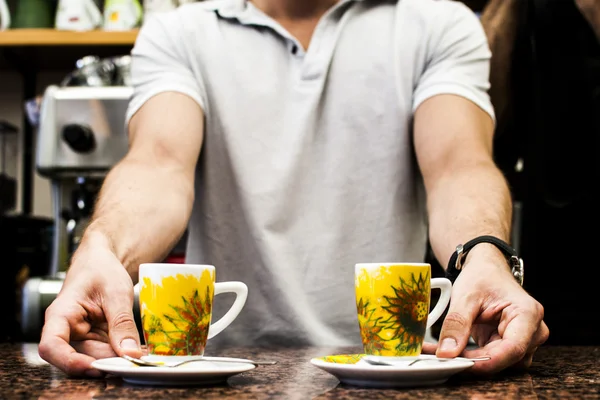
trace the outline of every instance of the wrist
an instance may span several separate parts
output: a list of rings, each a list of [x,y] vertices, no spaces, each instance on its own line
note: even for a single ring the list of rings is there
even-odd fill
[[[96,265],[95,262],[90,264],[89,259],[99,260],[99,258],[111,261],[103,266],[106,267],[109,265],[121,268],[129,274],[132,280],[137,279],[137,269],[130,266],[119,253],[111,236],[103,230],[99,224],[91,223],[86,229],[77,250],[73,256],[72,265],[81,264],[82,266],[91,265]],[[77,263],[78,259],[84,261],[83,263]]]
[[[103,231],[97,222],[92,222],[86,229],[82,238],[81,243],[79,247],[85,247],[90,246],[95,247],[99,247],[107,249],[116,254],[116,252],[112,241],[107,233]]]
[[[472,263],[474,259],[478,260],[482,259],[481,265],[503,265],[512,275],[517,282],[522,286],[523,284],[524,272],[523,261],[518,255],[516,251],[506,242],[494,236],[485,235],[474,238],[463,244],[458,245],[455,252],[451,256],[446,269],[446,277],[453,282],[455,281],[467,262]]]
[[[471,272],[476,271],[477,274],[494,274],[498,273],[502,274],[506,274],[509,279],[512,275],[511,271],[510,262],[507,263],[507,258],[503,252],[494,245],[487,243],[480,243],[472,248],[464,258],[462,269]]]
[[[506,257],[502,251],[492,244],[488,243],[480,243],[475,246],[469,251],[464,259],[463,263],[465,266],[471,262],[471,261],[483,259],[497,261],[505,261]]]

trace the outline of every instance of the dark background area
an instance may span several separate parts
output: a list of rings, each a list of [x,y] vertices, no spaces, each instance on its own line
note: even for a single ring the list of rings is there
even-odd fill
[[[522,0],[518,8],[518,26],[509,73],[510,95],[506,112],[498,122],[495,140],[495,159],[508,180],[515,204],[519,205],[522,218],[514,228],[519,241],[518,249],[525,262],[525,289],[545,307],[545,322],[551,331],[547,345],[591,345],[600,343],[600,334],[594,326],[598,303],[595,281],[598,269],[595,262],[599,216],[597,188],[600,176],[598,166],[600,118],[600,47],[592,29],[571,0]],[[434,266],[434,276],[443,276],[442,268],[429,251],[428,258]],[[465,2],[480,8],[482,2]],[[440,321],[434,328],[436,335],[441,327]]]

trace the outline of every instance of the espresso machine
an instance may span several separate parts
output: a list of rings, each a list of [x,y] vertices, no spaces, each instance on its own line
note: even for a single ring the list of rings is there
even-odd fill
[[[71,74],[59,85],[53,85],[46,88],[40,103],[36,153],[36,169],[39,174],[50,181],[54,223],[51,259],[47,276],[29,278],[22,289],[21,330],[26,341],[38,341],[43,326],[45,310],[56,297],[61,288],[72,255],[77,247],[91,215],[95,201],[102,183],[108,171],[124,157],[128,149],[128,142],[125,124],[126,111],[133,89],[128,85],[111,85],[111,80],[98,68],[99,64],[96,58],[81,59],[77,70]]]

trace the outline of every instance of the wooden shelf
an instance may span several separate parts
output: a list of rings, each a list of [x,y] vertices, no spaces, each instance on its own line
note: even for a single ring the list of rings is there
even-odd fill
[[[104,31],[100,30],[83,32],[61,31],[53,29],[14,29],[0,32],[0,47],[27,47],[50,46],[133,46],[139,30],[125,31]]]

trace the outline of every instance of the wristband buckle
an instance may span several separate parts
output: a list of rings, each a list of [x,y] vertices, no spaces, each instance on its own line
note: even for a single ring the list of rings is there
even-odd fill
[[[464,252],[464,246],[460,243],[456,248],[456,253],[457,257],[455,265],[456,270],[460,271],[461,269],[462,271],[462,266],[463,260],[466,254]]]
[[[511,256],[509,261],[511,265],[511,271],[516,281],[522,286],[523,286],[524,278],[524,263],[522,258],[512,255],[514,256]]]

